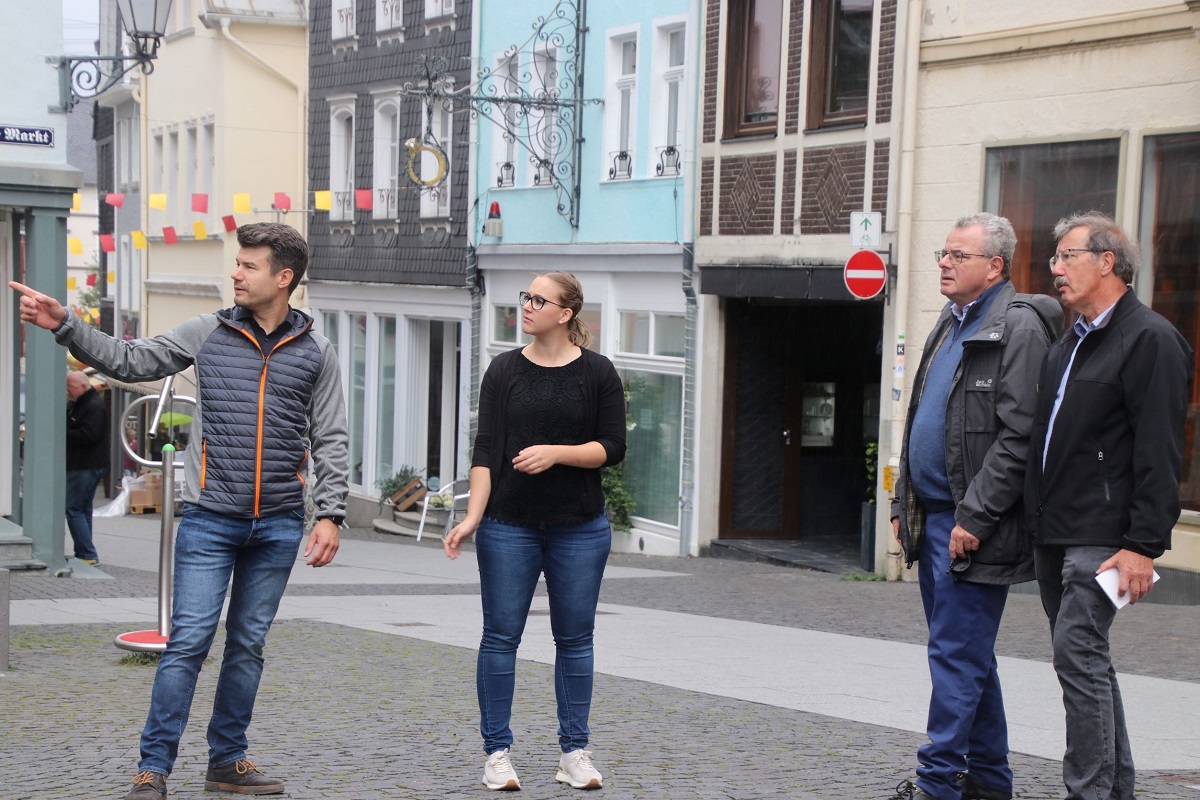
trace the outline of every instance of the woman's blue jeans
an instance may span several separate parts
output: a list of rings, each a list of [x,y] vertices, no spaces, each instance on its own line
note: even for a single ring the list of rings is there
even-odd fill
[[[555,679],[560,745],[563,752],[587,747],[590,731],[588,726],[594,675],[593,636],[600,586],[611,543],[611,528],[605,513],[592,520],[570,525],[525,526],[485,518],[474,535],[481,582],[483,630],[478,658],[477,685],[484,750],[489,754],[512,746],[513,738],[510,726],[517,652],[540,573],[545,575],[552,631],[556,648]]]
[[[187,723],[198,676],[212,644],[228,589],[227,635],[208,732],[210,765],[221,767],[244,758],[247,746],[246,731],[252,715],[263,666],[263,646],[296,559],[303,532],[303,508],[258,518],[233,518],[188,505],[176,534],[173,607],[170,636],[155,676],[149,713],[141,739],[141,759],[137,770],[169,775],[177,756],[179,740]]]

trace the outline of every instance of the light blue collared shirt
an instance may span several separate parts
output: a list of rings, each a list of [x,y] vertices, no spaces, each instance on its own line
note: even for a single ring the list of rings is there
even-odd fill
[[[1053,431],[1055,421],[1063,399],[1067,382],[1072,368],[1074,359],[1079,348],[1088,334],[1104,327],[1108,324],[1116,304],[1114,304],[1098,315],[1092,323],[1087,323],[1083,315],[1079,316],[1073,326],[1073,330],[1079,338],[1061,378],[1050,417],[1042,457],[1042,469],[1045,469],[1046,459]]]

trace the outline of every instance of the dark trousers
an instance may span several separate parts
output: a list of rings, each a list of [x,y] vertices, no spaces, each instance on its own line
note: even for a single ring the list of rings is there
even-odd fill
[[[929,629],[928,656],[932,687],[927,726],[928,743],[918,749],[918,787],[938,800],[960,800],[959,772],[969,772],[977,784],[1011,794],[1013,779],[1008,760],[1007,727],[994,647],[1009,587],[961,582],[949,574],[949,538],[955,523],[953,511],[927,514],[925,537],[922,544],[918,570],[921,593]]]
[[[107,467],[66,470],[66,491],[65,514],[68,528],[73,541],[75,558],[81,559],[98,560],[98,555],[93,543],[92,526],[93,500],[96,490],[101,479],[107,471]]]
[[[1066,720],[1066,750],[1063,761],[1063,780],[1068,792],[1067,800],[1134,800],[1135,772],[1119,687],[1110,654],[1109,631],[1117,611],[1094,578],[1098,566],[1117,552],[1115,547],[1080,546],[1076,547],[1038,546],[1034,548],[1036,573],[1043,606],[1049,619],[1053,643],[1053,662],[1062,689]]]

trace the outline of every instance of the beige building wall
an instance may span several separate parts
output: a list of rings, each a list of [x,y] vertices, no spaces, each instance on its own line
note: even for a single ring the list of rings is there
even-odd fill
[[[237,224],[280,220],[305,232],[303,211],[279,214],[271,210],[275,192],[287,192],[295,209],[306,209],[304,130],[307,77],[307,22],[285,23],[206,13],[209,3],[196,2],[194,20],[176,19],[175,30],[163,43],[154,73],[145,79],[143,139],[145,187],[143,201],[156,191],[169,193],[167,212],[145,208],[143,220],[150,243],[144,286],[144,333],[153,336],[196,314],[231,306],[233,301],[230,273],[238,248],[235,234],[225,232],[222,217],[233,213]],[[188,186],[191,153],[186,144],[188,127],[197,131],[197,160],[205,157],[204,126],[212,126],[211,187]],[[191,193],[209,190],[208,214],[191,211]],[[249,193],[251,213],[234,213],[233,194]],[[180,243],[166,246],[162,233],[163,224],[174,224]],[[199,241],[194,238],[193,221],[204,220],[209,238]],[[174,130],[179,142],[177,158],[171,158],[170,136]],[[306,305],[302,289],[291,300],[295,307]],[[171,169],[176,169],[175,192],[171,192]]]
[[[901,328],[907,332],[905,407],[922,345],[946,299],[938,292],[938,272],[932,252],[941,247],[955,218],[983,208],[986,152],[990,147],[1115,138],[1120,139],[1117,221],[1134,236],[1138,232],[1143,140],[1145,136],[1200,129],[1200,8],[1194,3],[1123,0],[992,3],[988,0],[962,0],[930,8],[923,21],[913,182],[913,230],[911,251],[899,255],[910,264],[909,310]],[[1200,513],[1185,511],[1174,537],[1174,547],[1158,564],[1200,573]],[[890,437],[881,437],[881,464],[895,459]],[[1013,29],[1013,19],[1028,23]]]

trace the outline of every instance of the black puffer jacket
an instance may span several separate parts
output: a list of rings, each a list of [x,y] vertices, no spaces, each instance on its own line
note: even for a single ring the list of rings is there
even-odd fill
[[[981,540],[966,569],[954,572],[958,579],[970,582],[1005,585],[1033,580],[1032,546],[1024,529],[1022,500],[1030,433],[1035,409],[1037,377],[1053,335],[1062,329],[1063,314],[1058,300],[1044,295],[1017,295],[1010,282],[1000,288],[977,332],[964,342],[963,355],[950,389],[945,418],[946,462],[957,524]],[[953,318],[948,303],[927,339],[915,379],[907,420],[892,516],[900,518],[900,540],[909,568],[917,560],[925,528],[925,510],[909,485],[907,454],[912,421],[924,387],[929,362],[946,336]]]
[[[110,459],[109,445],[108,414],[104,400],[94,388],[90,388],[74,401],[68,409],[66,437],[67,446],[65,463],[67,471],[107,467]]]

